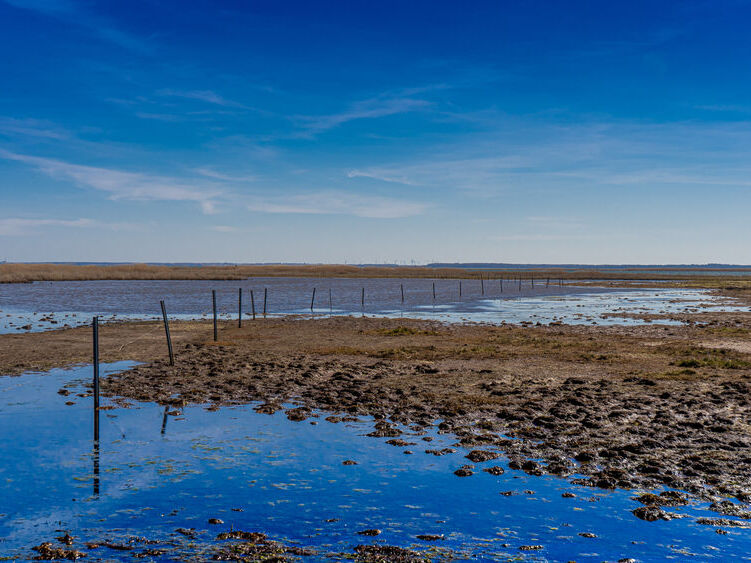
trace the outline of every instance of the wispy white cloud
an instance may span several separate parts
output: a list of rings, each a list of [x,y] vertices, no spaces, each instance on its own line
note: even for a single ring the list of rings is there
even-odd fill
[[[268,198],[260,198],[253,202],[247,207],[252,211],[271,213],[300,214],[329,214],[350,215],[367,218],[390,219],[408,217],[423,214],[429,206],[420,202],[408,201],[385,197],[354,194],[336,191],[324,191],[315,193],[292,195],[284,197]]]
[[[257,177],[250,175],[231,175],[219,172],[209,167],[201,167],[199,168],[195,168],[193,171],[202,176],[217,180],[229,182],[252,182],[257,180]]]
[[[736,113],[748,114],[751,113],[751,106],[738,105],[728,104],[709,104],[707,105],[698,105],[692,106],[696,109],[713,112]]]
[[[407,97],[384,98],[378,97],[353,103],[348,109],[339,113],[314,116],[299,116],[295,118],[305,131],[309,135],[326,131],[353,120],[370,119],[411,112],[425,109],[431,105],[429,101]]]
[[[37,234],[48,228],[71,228],[75,229],[86,228],[104,229],[111,231],[142,231],[147,225],[128,222],[105,222],[87,218],[69,219],[33,218],[9,217],[11,218],[0,218],[0,236],[25,236]]]
[[[73,228],[90,227],[95,223],[92,220],[83,218],[73,220],[16,218],[0,218],[0,236],[23,236],[36,233],[41,227],[54,227]]]
[[[350,170],[346,175],[351,178],[365,177],[391,183],[397,183],[411,186],[438,187],[449,187],[458,189],[477,190],[492,185],[500,189],[505,182],[502,175],[531,166],[533,160],[518,154],[496,156],[458,159],[444,155],[440,158],[399,165]]]
[[[519,190],[551,191],[578,190],[583,188],[616,189],[620,186],[648,188],[700,185],[751,187],[751,123],[685,123],[584,122],[578,125],[509,121],[498,120],[491,131],[462,135],[455,142],[436,147],[431,155],[406,156],[393,163],[350,169],[344,173],[350,178],[367,178],[386,182],[446,191],[460,191],[483,197]]]
[[[158,95],[162,96],[183,98],[200,101],[205,103],[227,107],[244,108],[247,106],[235,101],[229,100],[222,96],[211,90],[185,90],[163,89],[157,92]]]
[[[143,119],[147,119],[159,121],[175,123],[176,122],[180,122],[185,120],[183,116],[179,115],[163,113],[143,112],[140,111],[135,113],[136,117]]]
[[[544,216],[531,216],[524,218],[527,222],[538,227],[551,228],[571,228],[583,226],[583,222],[579,219],[568,217]]]
[[[215,213],[216,199],[222,194],[212,186],[195,186],[174,178],[136,173],[98,167],[80,165],[52,159],[28,155],[23,155],[0,149],[0,158],[21,162],[32,166],[51,177],[71,180],[80,186],[102,191],[108,193],[113,200],[123,199],[147,201],[185,201],[198,203],[205,214]]]
[[[48,121],[28,118],[21,119],[8,117],[0,117],[0,135],[11,137],[11,136],[30,137],[39,139],[58,140],[64,140],[69,139],[71,135],[66,131]]]
[[[88,6],[73,0],[5,0],[6,3],[14,7],[32,11],[86,28],[95,35],[104,40],[132,51],[143,53],[150,53],[153,48],[149,41],[137,35],[124,31],[107,18],[89,11]]]
[[[216,225],[211,227],[211,230],[218,232],[225,233],[229,233],[238,232],[241,230],[236,227],[225,225]]]
[[[489,240],[500,241],[546,241],[569,240],[585,240],[595,238],[602,238],[586,235],[547,234],[543,233],[520,233],[522,234],[499,235],[492,235],[488,237]]]

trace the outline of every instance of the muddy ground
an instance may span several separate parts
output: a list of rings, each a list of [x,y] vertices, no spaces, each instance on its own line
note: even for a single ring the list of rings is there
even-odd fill
[[[657,325],[635,327],[450,325],[416,320],[341,317],[312,319],[295,318],[248,321],[242,330],[225,323],[215,344],[209,322],[183,322],[172,325],[177,365],[168,366],[162,326],[156,323],[121,323],[101,327],[101,361],[129,359],[146,363],[102,381],[104,393],[129,399],[155,401],[176,407],[196,403],[213,407],[262,400],[261,412],[275,412],[291,401],[296,407],[287,411],[292,420],[303,420],[316,408],[333,415],[368,415],[377,418],[372,436],[393,438],[394,445],[401,446],[399,424],[418,430],[436,424],[469,449],[503,452],[511,458],[510,466],[534,474],[556,474],[596,488],[677,488],[714,503],[718,511],[736,517],[751,516],[746,507],[719,503],[724,496],[751,502],[751,314],[697,314],[691,326],[669,327]],[[13,373],[91,361],[90,329],[82,328],[50,332],[0,336],[0,373]],[[481,470],[470,466],[493,456],[475,452],[460,475]],[[650,505],[670,504],[655,497]]]

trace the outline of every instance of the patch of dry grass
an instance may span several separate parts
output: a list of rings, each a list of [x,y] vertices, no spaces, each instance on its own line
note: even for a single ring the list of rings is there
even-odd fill
[[[612,286],[641,284],[649,287],[649,280],[661,280],[668,283],[663,286],[718,289],[725,291],[728,295],[744,297],[751,296],[751,278],[741,276],[721,276],[719,269],[706,268],[698,275],[687,270],[674,269],[669,272],[659,269],[604,271],[581,269],[489,270],[458,268],[435,268],[412,266],[393,267],[387,266],[371,266],[365,267],[335,264],[305,265],[221,265],[187,266],[139,264],[96,265],[0,263],[0,283],[23,283],[35,281],[132,280],[239,280],[255,277],[430,278],[439,279],[511,279],[536,280],[542,287],[549,278],[552,285],[559,280],[565,280]]]

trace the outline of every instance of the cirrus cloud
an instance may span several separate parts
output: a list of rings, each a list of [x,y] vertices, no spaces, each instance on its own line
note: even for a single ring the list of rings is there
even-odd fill
[[[336,191],[323,191],[318,193],[300,194],[275,198],[263,198],[248,205],[249,210],[266,213],[305,214],[321,215],[326,214],[351,215],[366,218],[389,219],[402,218],[419,215],[425,212],[428,206],[423,203],[378,196],[362,195]]]

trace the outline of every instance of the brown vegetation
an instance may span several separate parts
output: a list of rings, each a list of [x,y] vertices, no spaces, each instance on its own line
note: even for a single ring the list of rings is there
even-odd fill
[[[628,280],[630,285],[651,280],[669,281],[671,285],[684,287],[729,288],[751,288],[751,281],[748,277],[718,275],[722,271],[710,268],[702,269],[702,274],[689,273],[695,270],[644,270],[648,273],[625,270],[611,271],[559,269],[511,270],[489,270],[458,268],[438,268],[411,266],[392,267],[388,266],[318,265],[223,265],[188,266],[139,264],[95,265],[0,263],[0,283],[25,283],[35,281],[126,280],[239,280],[254,277],[310,277],[385,278],[510,278],[590,281],[599,285],[621,285],[620,280]],[[610,280],[603,284],[600,280]]]
[[[147,363],[102,381],[106,394],[179,406],[193,403],[214,405],[266,401],[260,412],[273,412],[290,400],[299,405],[287,415],[301,421],[317,408],[329,413],[375,416],[377,423],[373,436],[399,436],[395,421],[418,429],[440,422],[440,430],[454,434],[465,448],[490,447],[508,454],[512,466],[533,474],[586,475],[575,482],[601,487],[670,487],[686,490],[707,499],[726,494],[750,500],[751,424],[747,414],[751,392],[751,349],[744,345],[751,334],[751,314],[734,314],[718,324],[675,327],[509,326],[451,325],[417,320],[340,317],[319,319],[290,318],[249,321],[242,330],[230,322],[222,323],[218,342],[212,342],[210,322],[185,322],[173,324],[177,365],[167,366],[163,331],[159,323],[122,323],[102,326],[102,361],[130,359]],[[81,328],[43,333],[0,336],[0,374],[89,361],[91,329]]]

